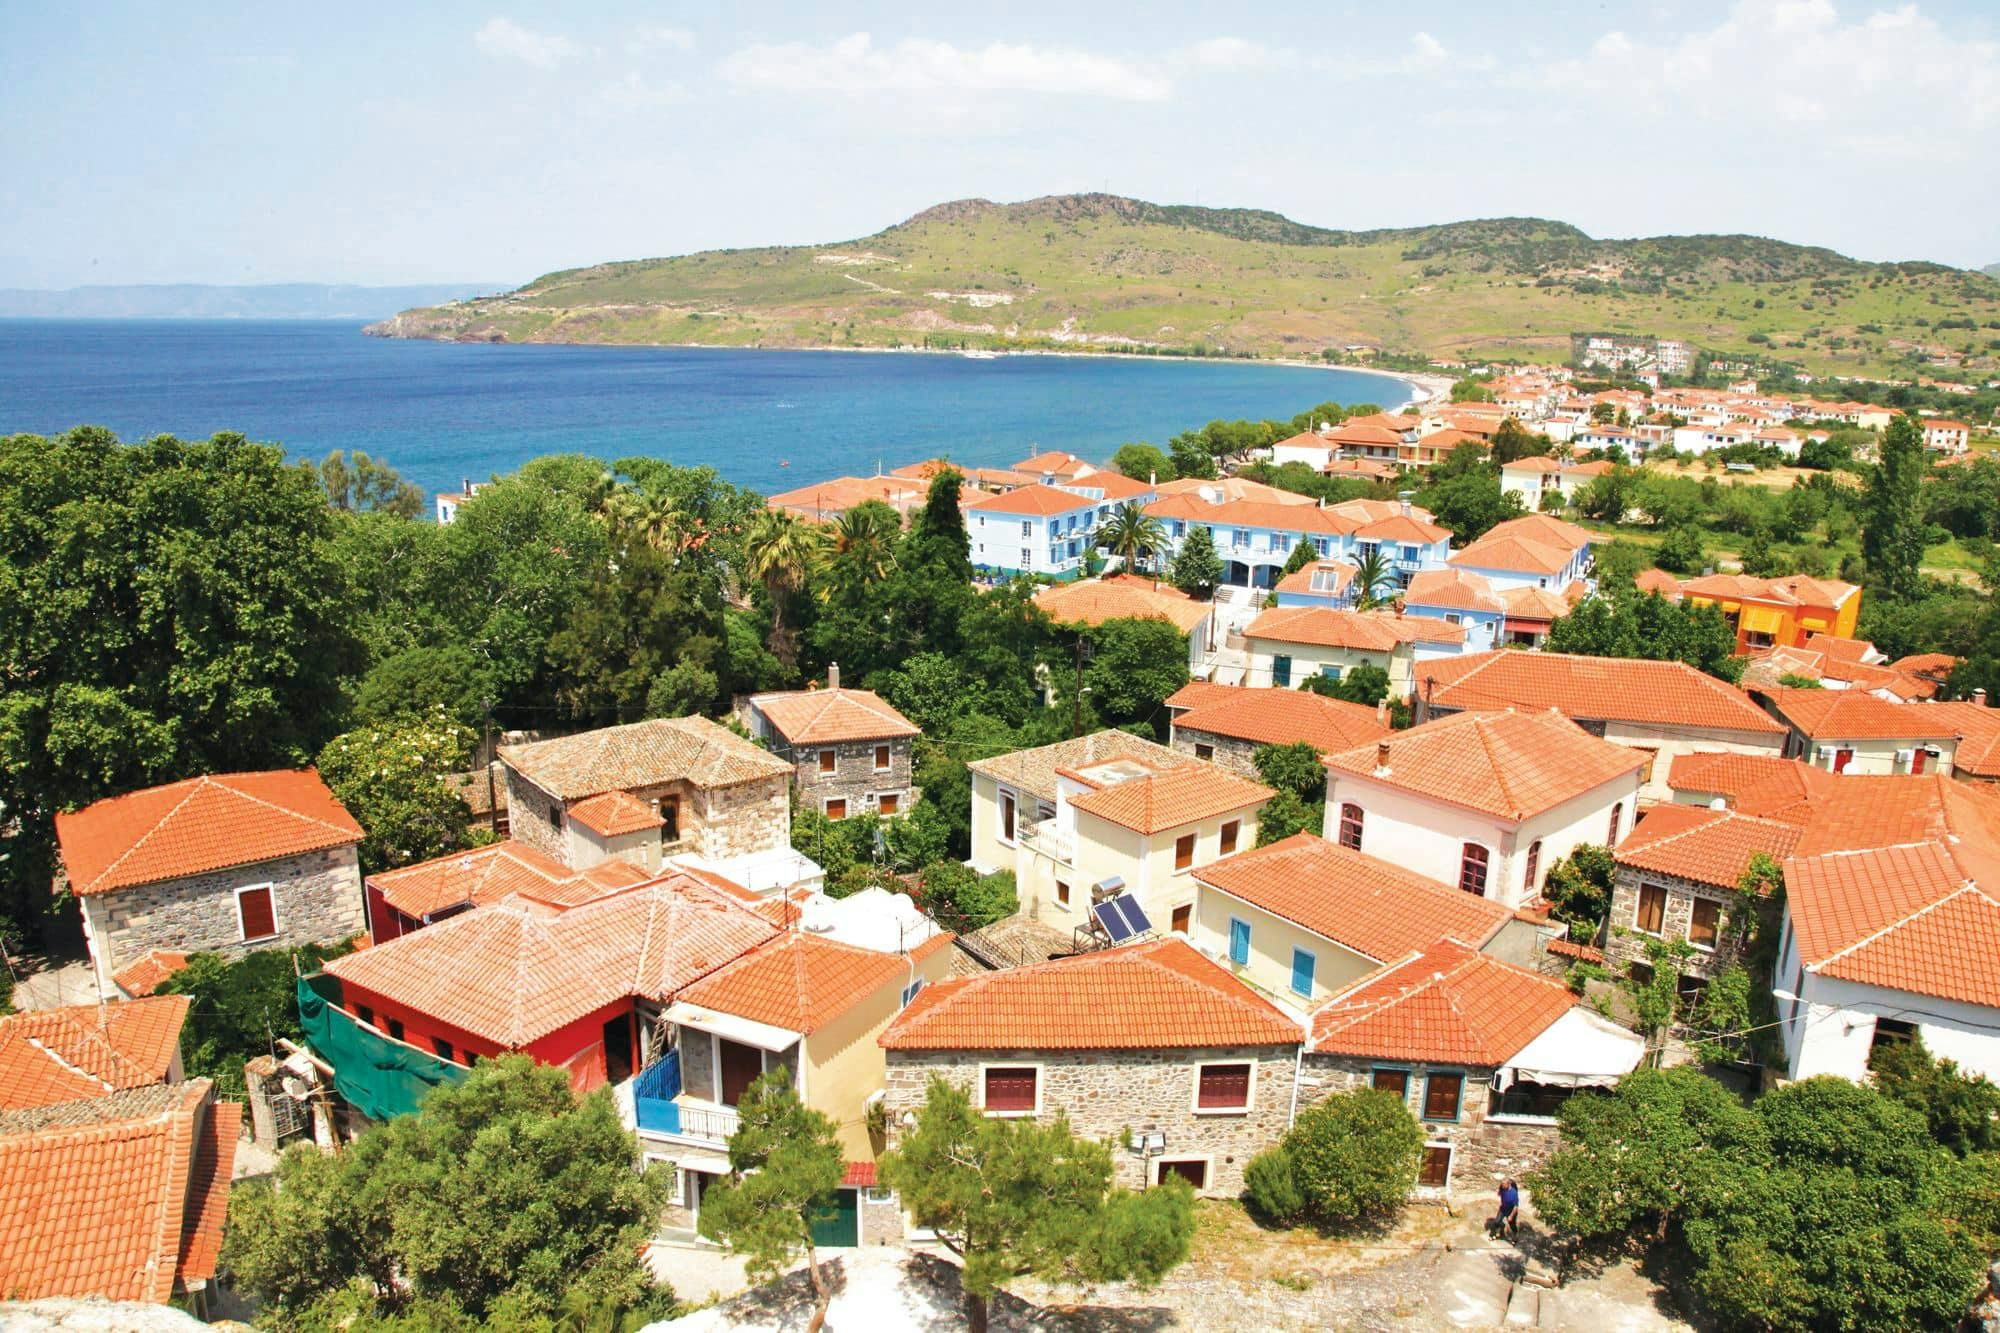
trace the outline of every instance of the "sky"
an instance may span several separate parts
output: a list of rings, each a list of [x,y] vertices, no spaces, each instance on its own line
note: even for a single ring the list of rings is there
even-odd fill
[[[1749,231],[1872,259],[1925,259],[1971,267],[2000,261],[2000,5],[1988,0],[1585,3],[1148,3],[873,4],[471,3],[292,5],[0,0],[0,287],[156,282],[518,283],[561,267],[722,247],[838,241],[866,235],[941,201],[1104,190],[1160,202],[1267,208],[1322,227],[1375,228],[1519,214],[1559,218],[1600,237]]]

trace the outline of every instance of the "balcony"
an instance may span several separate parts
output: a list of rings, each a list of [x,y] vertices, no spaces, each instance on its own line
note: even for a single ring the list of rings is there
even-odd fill
[[[741,1122],[736,1109],[689,1097],[682,1092],[679,1051],[672,1051],[614,1090],[614,1098],[626,1123],[641,1133],[656,1138],[668,1138],[724,1147]]]
[[[1019,831],[1019,842],[1025,847],[1065,865],[1072,863],[1074,854],[1073,836],[1057,829],[1057,820],[1052,817],[1036,823],[1024,825]]]

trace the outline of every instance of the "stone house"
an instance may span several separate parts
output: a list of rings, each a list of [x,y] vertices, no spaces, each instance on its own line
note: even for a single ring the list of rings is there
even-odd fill
[[[155,953],[212,952],[236,956],[255,950],[343,942],[366,928],[357,847],[364,833],[313,769],[204,776],[111,798],[56,818],[56,832],[69,888],[78,901],[98,992],[107,999],[118,995],[115,975]]]
[[[791,764],[705,717],[689,716],[605,728],[577,735],[500,748],[513,839],[579,870],[616,856],[652,870],[668,858],[692,854],[726,869],[775,852],[789,856]],[[730,875],[742,883],[752,876]]]
[[[1114,1141],[1115,1184],[1138,1190],[1179,1174],[1205,1197],[1234,1197],[1242,1191],[1244,1169],[1255,1154],[1279,1141],[1290,1122],[1301,1032],[1299,1023],[1177,938],[1166,938],[926,986],[879,1038],[888,1055],[885,1097],[891,1148],[905,1117],[922,1106],[930,1080],[937,1076],[966,1089],[984,1114],[1048,1121],[1061,1112],[1081,1137]]]
[[[1647,941],[1687,940],[1694,952],[1683,964],[1684,985],[1692,990],[1742,960],[1747,938],[1731,927],[1737,884],[1754,855],[1762,852],[1780,863],[1797,847],[1802,830],[1798,824],[1721,809],[1672,804],[1652,808],[1614,854],[1616,867],[1602,945],[1608,961],[1621,968],[1647,967]]]
[[[1562,982],[1480,953],[1459,941],[1442,939],[1367,975],[1313,1012],[1300,1075],[1300,1107],[1308,1107],[1331,1095],[1371,1087],[1398,1093],[1424,1129],[1425,1142],[1416,1189],[1418,1196],[1489,1193],[1504,1176],[1517,1176],[1544,1160],[1557,1143],[1556,1116],[1563,1101],[1581,1088],[1610,1086],[1636,1066],[1644,1052],[1644,1040],[1583,1006]]]
[[[1253,758],[1258,747],[1306,742],[1324,755],[1374,741],[1390,733],[1386,708],[1373,708],[1304,691],[1269,687],[1229,687],[1196,682],[1182,688],[1166,700],[1171,719],[1171,747],[1181,753],[1212,762],[1247,777],[1258,777]]]
[[[906,812],[914,799],[913,747],[920,730],[895,708],[870,691],[841,687],[838,664],[829,666],[826,688],[755,695],[746,700],[744,710],[751,735],[769,745],[772,754],[793,766],[793,785],[801,804],[836,820],[867,811],[890,817]]]

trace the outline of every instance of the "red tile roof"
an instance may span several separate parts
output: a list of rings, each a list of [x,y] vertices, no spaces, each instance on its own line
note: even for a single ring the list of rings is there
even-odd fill
[[[679,1001],[803,1034],[813,1033],[892,984],[906,984],[911,972],[910,959],[795,931],[781,935],[682,991]]]
[[[110,1092],[163,1082],[174,1064],[191,1001],[187,996],[169,995],[97,1005],[29,1011],[0,1018],[0,1110],[13,1110],[106,1095]]]
[[[1388,653],[1401,644],[1419,642],[1462,643],[1466,636],[1465,627],[1434,618],[1313,606],[1309,607],[1271,607],[1261,612],[1243,631],[1245,638]]]
[[[499,755],[508,767],[556,799],[569,801],[613,790],[635,791],[682,780],[703,788],[729,786],[793,773],[792,766],[719,724],[699,716],[651,720],[499,749]]]
[[[1066,513],[1095,508],[1100,502],[1074,492],[1038,482],[999,494],[984,494],[963,504],[966,510],[1016,516],[1043,516]]]
[[[1780,861],[1796,848],[1802,832],[1797,824],[1702,807],[1672,804],[1655,807],[1642,818],[1614,853],[1617,863],[1727,889],[1734,889],[1754,855],[1760,852]]]
[[[1068,476],[1093,472],[1093,466],[1069,453],[1057,451],[1045,451],[1022,460],[1012,465],[1012,470],[1024,473],[1041,474],[1045,473]]]
[[[1404,591],[1403,599],[1406,606],[1442,607],[1453,610],[1484,612],[1497,615],[1505,612],[1505,605],[1487,578],[1469,571],[1447,568],[1420,571],[1413,576]]]
[[[1323,752],[1348,749],[1388,734],[1390,729],[1373,708],[1341,700],[1329,699],[1308,691],[1274,687],[1216,687],[1225,694],[1191,708],[1174,719],[1174,730],[1205,733],[1259,744],[1306,743]]]
[[[935,983],[924,988],[878,1038],[883,1047],[904,1050],[1135,1050],[1297,1044],[1302,1034],[1298,1024],[1177,936]]]
[[[1527,710],[1556,709],[1574,719],[1747,732],[1778,738],[1786,731],[1743,692],[1682,662],[1593,657],[1559,653],[1500,650],[1417,664],[1416,692],[1441,709],[1489,709],[1511,707]]]
[[[1084,768],[1115,759],[1133,759],[1152,769],[1198,764],[1198,760],[1123,730],[1107,729],[1080,737],[973,761],[966,766],[974,773],[1052,802],[1056,801],[1059,771]]]
[[[574,870],[525,843],[509,840],[370,875],[366,884],[382,893],[388,904],[406,916],[421,919],[446,909],[466,905],[486,905],[517,894],[538,902],[570,907],[642,883],[649,878],[641,868],[614,857],[582,871]]]
[[[1388,744],[1387,765],[1380,764],[1377,746],[1369,745],[1329,756],[1325,762],[1332,773],[1361,777],[1409,792],[1518,822],[1639,771],[1647,761],[1635,751],[1595,738],[1556,712],[1500,712],[1466,712],[1443,717],[1397,734]]]
[[[1211,703],[1226,702],[1244,687],[1220,684],[1206,681],[1191,681],[1177,690],[1163,702],[1167,708],[1179,710],[1187,710],[1206,706]]]
[[[357,843],[364,833],[313,769],[204,776],[102,800],[76,812],[56,815],[56,829],[71,891],[84,896]]]
[[[1648,568],[1639,572],[1635,579],[1635,587],[1639,593],[1655,593],[1670,601],[1678,601],[1682,594],[1680,580],[1667,571],[1656,568]]]
[[[878,1163],[871,1161],[847,1161],[841,1184],[845,1188],[875,1188],[878,1184]]]
[[[1728,753],[1699,753],[1674,756],[1670,764],[1667,781],[1672,790],[1708,797],[1721,797],[1743,813],[1800,822],[1809,816],[1807,805],[1838,780],[1835,775],[1792,759],[1774,756]]]
[[[1932,705],[1893,703],[1859,690],[1794,689],[1774,686],[1757,692],[1769,700],[1778,715],[1806,737],[1815,740],[1880,739],[1951,740],[1957,733],[1950,719],[1939,716]]]
[[[1312,1014],[1310,1051],[1489,1068],[1503,1066],[1577,1003],[1577,997],[1559,981],[1482,954],[1463,943],[1442,939],[1361,978]]]
[[[568,818],[603,837],[612,837],[662,827],[666,820],[657,807],[624,791],[611,791],[579,801],[568,807]]]
[[[186,966],[189,955],[184,952],[154,950],[113,974],[113,981],[127,996],[141,998],[151,995],[164,980]]]
[[[1267,846],[1229,857],[1195,870],[1200,882],[1287,920],[1377,962],[1396,959],[1445,935],[1480,947],[1505,926],[1513,914],[1494,901],[1470,895],[1386,861],[1302,832]]]
[[[2000,1008],[2000,902],[1986,886],[2000,882],[2000,866],[1989,840],[1973,847],[1932,842],[1844,854],[1794,858],[1785,865],[1787,909],[1793,921],[1799,955],[1807,971],[1844,980]]]
[[[1070,798],[1072,808],[1144,834],[1153,834],[1262,804],[1275,794],[1270,787],[1211,765],[1197,762],[1122,780]]]
[[[1824,654],[1830,661],[1852,664],[1871,664],[1870,659],[1878,662],[1883,659],[1871,642],[1816,632],[1808,635],[1804,645],[1806,650]]]
[[[1303,594],[1340,595],[1348,590],[1358,569],[1355,565],[1333,560],[1316,560],[1289,574],[1283,575],[1274,587],[1274,592]],[[1330,582],[1332,587],[1323,586]]]
[[[1960,738],[1954,753],[1954,770],[1968,776],[1983,779],[2000,779],[2000,709],[1968,700],[1932,704],[1928,706],[1946,713],[1944,721],[1959,732]]]
[[[1083,580],[1045,586],[1034,593],[1034,601],[1055,623],[1096,626],[1113,619],[1164,619],[1186,634],[1212,613],[1211,605],[1195,600],[1171,586],[1135,576],[1121,575],[1097,580]]]
[[[832,744],[900,738],[919,734],[919,729],[903,714],[872,691],[843,687],[755,695],[751,701],[781,736],[794,744]]]

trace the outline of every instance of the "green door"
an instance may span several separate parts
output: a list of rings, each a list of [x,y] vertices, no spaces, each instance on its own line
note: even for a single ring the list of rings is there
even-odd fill
[[[811,1221],[811,1235],[815,1247],[853,1247],[859,1244],[859,1191],[854,1189],[841,1189],[836,1191],[832,1204],[814,1212]]]

